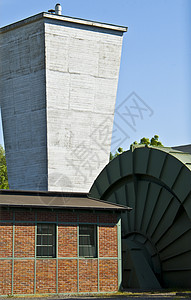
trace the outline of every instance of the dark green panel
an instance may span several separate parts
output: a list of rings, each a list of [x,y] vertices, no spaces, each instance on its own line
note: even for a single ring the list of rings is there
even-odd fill
[[[134,277],[138,283],[139,288],[143,289],[147,288],[152,289],[160,289],[161,287],[149,263],[144,254],[144,253],[134,242],[128,241],[129,257],[130,260],[133,267],[134,273]],[[136,287],[134,283],[134,287]]]
[[[142,244],[145,244],[147,240],[147,238],[145,236],[137,234],[136,237],[136,241]]]
[[[125,177],[133,173],[133,167],[132,169],[133,164],[132,161],[133,161],[132,159],[133,155],[132,151],[127,151],[123,153],[124,154],[119,155],[120,162],[121,174],[121,178]]]
[[[163,284],[165,288],[173,287],[174,288],[180,288],[180,289],[184,288],[186,289],[191,288],[191,271],[189,270],[182,271],[178,270],[180,271],[163,272]]]
[[[160,252],[160,240],[163,235],[167,232],[172,224],[180,206],[179,202],[177,200],[175,201],[171,201],[168,207],[160,221],[154,233],[153,232],[152,241],[154,242]]]
[[[110,185],[110,184],[107,173],[107,169],[105,168],[100,174],[99,180],[100,181],[96,182],[97,189],[98,188],[100,196],[101,195],[103,195],[106,190],[107,190]]]
[[[148,162],[150,149],[147,147],[143,147],[145,148],[138,148],[134,150],[133,154],[134,172],[134,173],[141,174],[145,174],[147,170],[147,164]]]
[[[144,209],[143,222],[142,221],[141,231],[145,233],[147,233],[147,231],[149,227],[150,221],[154,212],[155,207],[161,187],[158,185],[154,183],[150,183],[147,195],[147,198]]]
[[[123,213],[121,216],[122,232],[121,231],[122,237],[123,237],[130,233],[131,231],[130,224],[129,213],[133,212],[132,211],[128,213]]]
[[[188,168],[183,168],[180,173],[177,180],[174,185],[172,189],[173,189],[173,191],[181,201],[182,202],[184,202],[185,198],[187,197],[191,190],[191,173]]]
[[[117,199],[115,193],[113,193],[108,196],[110,197],[107,197],[103,200],[105,200],[112,203],[117,203]]]
[[[135,228],[136,230],[140,230],[141,229],[141,225],[142,223],[145,210],[145,204],[147,199],[147,195],[148,189],[150,183],[145,181],[139,181],[137,185],[137,195],[136,208],[135,212],[136,220]]]
[[[126,240],[126,247],[123,251],[123,282],[131,288],[149,288],[151,282],[159,282],[165,287],[171,288],[184,287],[191,287],[191,273],[190,269],[191,259],[191,172],[191,156],[182,152],[173,151],[171,148],[139,146],[132,151],[128,151],[119,156],[108,164],[103,172],[97,178],[91,190],[92,195],[98,198],[102,197],[111,202],[129,206],[133,208],[133,211],[122,214],[122,234],[126,239],[123,239],[123,247]]]
[[[185,209],[190,220],[191,220],[191,194],[189,194],[189,195],[183,203],[183,205]]]
[[[191,223],[187,216],[185,211],[182,209],[180,209],[175,219],[174,220],[172,225],[165,234],[160,241],[160,247],[161,251],[162,249],[167,247],[171,244],[175,242],[178,238],[186,233],[191,227]]]
[[[159,178],[161,173],[162,168],[165,161],[166,157],[167,154],[165,152],[156,150],[157,149],[151,149],[150,151],[149,162],[148,160],[147,174],[150,175],[155,178]]]
[[[159,192],[159,196],[156,204],[155,209],[151,218],[150,225],[148,229],[148,234],[151,238],[158,225],[166,210],[169,204],[173,197],[172,194],[165,189],[161,187],[161,191]]]
[[[190,260],[191,254],[191,249],[189,252],[183,253],[179,255],[177,255],[162,262],[162,269],[165,271],[177,270],[181,270],[186,269],[191,271],[191,258]]]
[[[180,254],[187,251],[191,251],[191,230],[188,232],[187,232],[183,235],[178,238],[171,244],[166,247],[166,248],[159,252],[160,256],[160,258],[162,261],[175,255]]]
[[[160,177],[161,181],[165,183],[169,188],[171,188],[177,178],[182,167],[183,166],[181,162],[177,160],[173,157],[169,155],[168,155],[163,166],[162,172]]]
[[[188,167],[190,170],[191,160],[191,155],[187,153],[181,153],[183,152],[178,153],[178,152],[175,153],[170,151],[169,154],[170,154],[176,158],[177,159],[181,161],[184,166],[184,164],[187,165],[188,163]]]
[[[97,182],[96,180],[91,188],[90,193],[89,191],[90,196],[94,198],[99,199],[101,198],[101,194],[100,194],[96,185],[96,181]]]
[[[135,208],[136,210],[135,205],[136,205],[135,200],[135,195],[134,184],[135,183],[131,182],[126,185],[126,201],[127,199],[126,205],[132,208],[132,210],[129,214],[128,212],[128,217],[130,221],[130,226],[132,231],[133,230],[134,232],[135,228],[135,223],[134,225],[135,217]]]
[[[107,166],[107,174],[108,172],[109,181],[111,185],[115,182],[121,178],[121,173],[119,160],[119,156],[117,157],[110,162]]]
[[[144,245],[148,252],[149,252],[150,256],[154,256],[156,253],[155,249],[154,248],[151,244],[149,240],[147,240],[144,244]]]
[[[123,184],[123,186],[117,189],[116,191],[117,203],[119,203],[121,205],[127,205],[126,192],[125,186]]]

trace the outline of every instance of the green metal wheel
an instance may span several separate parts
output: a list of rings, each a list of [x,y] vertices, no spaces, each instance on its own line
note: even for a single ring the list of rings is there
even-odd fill
[[[179,151],[175,151],[171,148],[138,146],[120,155],[109,163],[103,170],[95,181],[90,191],[90,196],[114,203],[126,205],[133,208],[133,211],[122,214],[123,277],[123,288],[150,288],[157,289],[162,287],[169,288],[191,288],[191,155]]]

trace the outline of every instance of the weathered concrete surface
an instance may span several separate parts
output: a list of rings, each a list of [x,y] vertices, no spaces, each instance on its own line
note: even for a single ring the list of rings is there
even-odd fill
[[[15,189],[73,191],[88,192],[94,180],[105,165],[108,163],[118,80],[121,52],[123,29],[112,25],[99,24],[90,26],[91,22],[83,20],[78,23],[73,19],[67,23],[62,17],[48,15],[48,19],[43,15],[8,28],[1,33],[0,60],[0,84],[2,115],[10,188]]]
[[[3,126],[6,154],[8,169],[8,176],[10,188],[15,189],[38,189],[38,182],[46,173],[47,167],[46,144],[46,123],[45,72],[44,49],[44,31],[43,20],[38,22],[26,25],[7,32],[1,35],[0,52],[0,96]],[[41,181],[41,189],[47,189],[47,179]]]

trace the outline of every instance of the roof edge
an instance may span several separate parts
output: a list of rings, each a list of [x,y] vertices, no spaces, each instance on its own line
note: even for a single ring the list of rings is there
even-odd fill
[[[24,19],[11,24],[5,26],[1,28],[0,29],[0,33],[3,33],[23,26],[27,24],[32,23],[39,20],[44,18],[57,20],[65,22],[79,24],[87,26],[91,26],[100,28],[105,29],[122,32],[123,33],[127,31],[128,27],[106,23],[105,23],[83,19],[72,17],[61,15],[56,15],[49,13],[45,12],[41,12],[41,13],[34,15]]]
[[[74,192],[72,193],[68,193],[49,191],[42,192],[36,191],[30,191],[0,190],[0,207],[15,207],[38,208],[61,209],[89,210],[93,210],[106,211],[104,210],[113,211],[121,211],[132,210],[129,207],[108,202],[98,199],[94,198],[90,196],[86,193],[78,193]],[[42,203],[41,201],[35,203],[35,201],[32,203],[27,203],[27,200],[31,198],[31,197],[43,199],[45,197],[55,198],[59,199],[59,197],[68,199],[71,198],[75,199],[75,205],[58,204],[56,200],[54,205],[51,200],[52,205],[46,204],[46,201]],[[25,196],[25,202],[11,201],[10,200],[12,197],[14,200],[14,196],[21,197]],[[87,200],[86,205],[80,205],[80,200]],[[98,205],[92,204],[93,201],[97,201]],[[4,196],[8,196],[8,200],[3,198]],[[101,203],[106,206],[101,206]]]
[[[9,204],[3,203],[5,204],[0,204],[0,207],[5,207],[22,208],[28,208],[32,209],[33,208],[50,209],[68,210],[82,210],[99,211],[117,211],[119,212],[124,211],[131,210],[131,208],[123,208],[119,207],[119,209],[117,206],[113,208],[105,207],[91,207],[87,206],[79,207],[70,206],[64,207],[66,206],[58,206],[54,205],[50,206],[46,205],[30,205],[24,204],[26,205],[13,204]]]
[[[117,206],[122,209],[125,210],[129,210],[130,211],[133,209],[131,208],[130,207],[119,204],[115,204],[111,202],[102,200],[100,199],[95,198],[88,194],[88,196],[86,196],[90,199],[95,200],[98,202],[105,203],[110,205]]]

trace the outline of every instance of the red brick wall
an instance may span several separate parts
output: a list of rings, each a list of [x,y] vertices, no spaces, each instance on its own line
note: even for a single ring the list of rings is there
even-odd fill
[[[11,223],[0,223],[0,256],[1,258],[6,257],[12,257],[12,249],[13,231],[13,227]]]
[[[79,262],[79,292],[97,292],[98,290],[98,261],[94,259],[80,259]]]
[[[4,208],[0,208],[0,220],[13,220],[13,212],[8,210]]]
[[[37,221],[43,222],[41,221],[56,222],[57,220],[57,216],[56,212],[55,212],[48,210],[38,210],[37,213]]]
[[[14,255],[16,257],[34,257],[35,255],[35,228],[34,223],[23,223],[25,224],[16,223],[15,228],[15,236]]]
[[[56,293],[56,260],[48,259],[38,259],[36,263],[36,292],[37,294],[50,293]]]
[[[58,257],[77,257],[77,229],[76,225],[69,225],[59,224],[58,227]]]
[[[99,268],[100,274],[100,292],[107,292],[116,291],[118,288],[118,267],[117,269],[118,261],[116,260],[100,260]]]
[[[70,212],[71,213],[62,212],[58,212],[58,222],[77,222],[77,214]]]
[[[100,214],[99,218],[99,222],[102,223],[112,223],[116,224],[118,220],[118,218],[116,214],[111,214],[103,213],[101,214]]]
[[[13,290],[14,294],[33,294],[34,292],[34,260],[15,260],[14,263],[14,286]]]
[[[17,211],[15,211],[15,220],[18,221],[35,221],[35,212],[33,211],[27,211],[23,209],[24,210],[20,209]]]
[[[61,260],[62,259],[58,260],[58,292],[61,293],[77,293],[77,259],[65,259]]]
[[[97,215],[93,214],[81,213],[79,215],[79,222],[88,223],[97,223]]]
[[[10,295],[11,293],[11,288],[12,270],[12,261],[10,260],[0,260],[0,295]]]
[[[34,294],[36,289],[36,294],[59,293],[77,293],[79,288],[79,292],[97,292],[118,291],[118,262],[117,258],[118,254],[117,237],[117,216],[113,214],[110,215],[103,213],[98,216],[96,213],[78,213],[62,211],[36,210],[15,209],[15,214],[11,211],[1,209],[0,212],[0,219],[4,221],[0,223],[0,258],[5,258],[0,261],[0,295],[10,295],[13,289],[13,294]],[[37,258],[35,267],[35,236],[35,218],[40,222],[46,221],[59,222],[57,227],[58,235],[58,251],[58,260],[54,259],[45,259]],[[77,240],[77,221],[83,223],[97,223],[99,218],[99,258],[90,259],[80,258],[78,261]],[[10,260],[13,256],[12,250],[13,236],[13,222],[14,224],[14,260]],[[36,266],[36,287],[34,285],[35,268]],[[13,275],[13,288],[12,286],[12,273]],[[98,282],[98,270],[99,272],[99,285]],[[55,275],[57,270],[58,277]],[[78,280],[78,271],[79,273],[79,283]],[[12,263],[14,267],[12,271]]]
[[[100,257],[117,257],[118,253],[118,250],[116,246],[117,244],[117,227],[112,225],[104,225],[106,226],[101,226],[99,229],[99,246],[100,250],[99,253]]]

